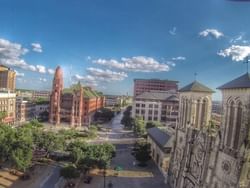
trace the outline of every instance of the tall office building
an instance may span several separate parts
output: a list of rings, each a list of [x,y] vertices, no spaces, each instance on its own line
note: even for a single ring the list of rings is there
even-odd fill
[[[135,97],[145,92],[154,91],[161,91],[178,90],[178,81],[169,80],[151,79],[134,79],[134,97]]]
[[[5,66],[1,65],[0,66],[0,88],[2,88],[13,91],[15,90],[15,83],[16,75],[15,71]]]

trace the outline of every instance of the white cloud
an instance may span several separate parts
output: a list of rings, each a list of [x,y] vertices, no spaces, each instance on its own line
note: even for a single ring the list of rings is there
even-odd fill
[[[95,77],[89,75],[83,76],[77,74],[73,76],[73,78],[75,81],[79,81],[83,82],[84,85],[91,86],[97,86],[98,84],[97,79],[96,81]]]
[[[205,37],[206,37],[210,36],[215,38],[218,39],[224,36],[225,35],[221,32],[215,29],[207,29],[205,30],[200,32],[199,35]]]
[[[178,28],[174,27],[170,30],[169,29],[169,34],[174,35],[176,35],[176,31],[177,29]]]
[[[48,69],[48,73],[53,75],[55,72],[53,69]]]
[[[244,46],[236,45],[232,45],[232,46],[224,50],[220,50],[222,51],[218,52],[218,55],[225,57],[231,57],[233,61],[238,61],[236,62],[244,60],[246,57],[250,55],[250,46]]]
[[[126,73],[122,72],[115,72],[107,69],[105,70],[97,68],[89,67],[91,68],[87,68],[88,75],[82,76],[78,74],[74,75],[73,78],[75,81],[79,81],[83,82],[84,85],[94,86],[98,86],[100,82],[108,82],[121,81],[125,79],[128,75]]]
[[[175,61],[182,61],[186,60],[186,57],[180,56],[176,57],[173,57],[172,60]]]
[[[115,72],[108,69],[105,70],[97,68],[89,67],[91,68],[87,68],[87,70],[91,76],[93,76],[96,80],[103,81],[121,81],[125,79],[128,75],[124,72]]]
[[[23,58],[23,57],[27,52],[28,54],[28,49],[24,48],[23,48],[21,44],[11,42],[5,39],[1,39],[0,37],[0,64],[2,64],[11,67],[17,67],[21,69],[30,71],[42,73],[46,73],[46,67],[42,65],[32,65],[27,63]]]
[[[172,61],[167,61],[166,63],[171,67],[175,67],[176,65],[176,63]]]
[[[36,65],[37,71],[40,73],[46,73],[46,67],[42,65]]]
[[[230,43],[236,43],[242,40],[243,39],[243,35],[239,35],[235,37],[230,40]]]
[[[47,79],[45,78],[39,78],[39,81],[43,82],[47,82]]]
[[[15,69],[16,75],[16,77],[24,77],[24,73],[19,72],[16,70]]]
[[[121,58],[120,62],[114,59],[107,60],[105,59],[101,59],[93,60],[93,63],[106,66],[110,68],[114,68],[119,69],[124,71],[141,72],[160,72],[169,71],[170,69],[169,65],[162,63],[161,63],[154,59],[150,57],[138,56],[130,58]]]
[[[32,46],[32,50],[36,52],[41,53],[43,51],[42,48],[41,44],[37,43],[32,43],[31,46]]]

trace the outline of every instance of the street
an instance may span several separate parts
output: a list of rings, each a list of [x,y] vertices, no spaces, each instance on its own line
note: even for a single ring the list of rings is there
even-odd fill
[[[56,166],[53,169],[53,170],[49,176],[40,184],[40,188],[54,188],[56,183],[57,183],[60,177],[60,167]]]
[[[117,143],[116,145],[116,157],[112,160],[111,165],[111,170],[118,166],[122,168],[122,175],[118,176],[112,176],[106,177],[106,187],[109,182],[112,182],[114,188],[116,187],[119,188],[167,188],[167,184],[164,184],[164,179],[162,175],[157,167],[152,160],[148,162],[148,166],[144,167],[140,167],[135,164],[135,160],[131,153],[132,144],[135,140],[134,135],[133,137],[132,131],[124,131],[123,126],[120,122],[123,115],[123,112],[114,117],[112,121],[109,126],[111,129],[111,131],[107,133],[107,142],[112,141],[113,144],[116,139]],[[80,184],[79,184],[78,188],[104,188],[104,178],[101,176],[94,176],[91,184],[86,184],[81,180]],[[128,140],[133,141],[132,143]],[[126,142],[123,141],[126,140]]]

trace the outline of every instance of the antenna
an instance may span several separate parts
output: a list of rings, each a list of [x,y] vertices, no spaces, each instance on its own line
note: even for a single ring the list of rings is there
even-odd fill
[[[197,80],[197,77],[198,73],[196,72],[194,73],[195,81]]]
[[[247,56],[246,59],[246,61],[244,63],[246,64],[247,74],[249,71],[249,56]]]

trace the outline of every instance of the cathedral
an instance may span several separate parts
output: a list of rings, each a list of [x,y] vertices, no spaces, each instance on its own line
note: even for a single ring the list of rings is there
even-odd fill
[[[250,74],[247,73],[217,88],[222,91],[222,104],[223,106],[222,123],[220,127],[215,126],[211,120],[212,95],[213,91],[204,85],[196,81],[180,89],[180,116],[175,132],[176,137],[172,151],[170,164],[168,172],[168,183],[171,188],[249,188],[250,186],[250,98]]]
[[[71,127],[80,127],[85,125],[88,126],[91,122],[93,118],[94,113],[99,109],[104,107],[105,102],[105,98],[101,92],[94,91],[91,87],[83,87],[80,83],[73,85],[69,88],[63,88],[63,73],[61,68],[57,67],[54,78],[53,83],[52,93],[50,97],[50,105],[49,122],[52,124],[58,125],[62,123],[70,124]]]

